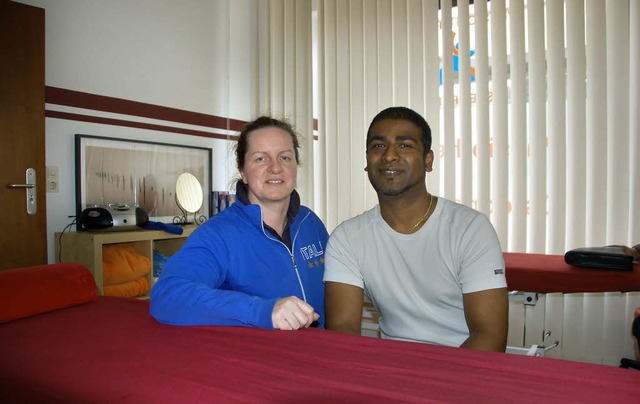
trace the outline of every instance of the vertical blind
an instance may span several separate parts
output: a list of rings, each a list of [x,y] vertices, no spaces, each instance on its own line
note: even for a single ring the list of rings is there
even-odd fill
[[[640,151],[640,53],[639,49],[640,2],[629,0],[495,0],[457,1],[455,7],[450,0],[316,0],[315,58],[316,114],[318,119],[317,172],[319,186],[314,206],[331,231],[341,222],[374,206],[378,202],[365,174],[365,133],[373,116],[387,106],[404,105],[422,114],[433,128],[434,171],[427,174],[427,187],[432,193],[470,206],[490,216],[505,251],[561,254],[569,248],[613,244],[635,244],[640,242],[640,173],[637,156]]]
[[[312,62],[312,0],[270,0],[256,2],[258,27],[257,34],[257,56],[258,114],[265,114],[284,119],[292,123],[299,134],[301,164],[298,170],[297,188],[305,205],[313,206],[314,196],[313,131]]]

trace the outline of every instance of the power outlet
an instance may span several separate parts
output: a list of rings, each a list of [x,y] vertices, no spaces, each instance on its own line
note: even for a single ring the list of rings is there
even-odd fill
[[[56,166],[46,166],[46,186],[47,192],[58,193],[59,191],[59,168]]]

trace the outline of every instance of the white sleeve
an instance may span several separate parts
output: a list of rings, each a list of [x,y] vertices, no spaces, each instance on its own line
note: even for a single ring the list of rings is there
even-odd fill
[[[353,285],[364,289],[364,285],[363,276],[356,257],[356,248],[351,242],[354,238],[350,237],[345,225],[339,225],[330,236],[325,254],[325,264],[324,281],[337,282]]]
[[[463,293],[470,293],[485,290],[506,287],[505,266],[500,243],[494,228],[488,218],[481,214],[472,220],[462,237],[459,251],[461,255],[460,260],[461,264],[459,278]]]

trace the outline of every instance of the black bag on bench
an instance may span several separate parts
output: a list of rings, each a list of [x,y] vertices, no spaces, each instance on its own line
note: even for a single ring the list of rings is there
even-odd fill
[[[596,247],[578,248],[567,251],[564,257],[567,264],[580,267],[629,271],[633,270],[633,257],[624,253],[624,250],[620,247]]]

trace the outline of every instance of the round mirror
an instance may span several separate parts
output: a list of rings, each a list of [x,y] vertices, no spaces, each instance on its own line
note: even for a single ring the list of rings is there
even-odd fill
[[[181,208],[190,213],[196,212],[201,208],[203,201],[203,190],[197,178],[193,175],[189,173],[184,173],[179,176],[176,185],[176,199]]]

